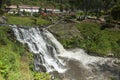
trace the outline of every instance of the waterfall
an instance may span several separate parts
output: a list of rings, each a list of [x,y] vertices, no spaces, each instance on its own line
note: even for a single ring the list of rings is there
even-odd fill
[[[120,64],[120,60],[112,58],[96,57],[88,55],[83,49],[76,49],[68,51],[63,48],[63,47],[50,32],[45,29],[40,29],[36,27],[37,28],[28,28],[18,27],[15,25],[13,25],[12,28],[17,39],[19,41],[24,44],[27,44],[29,48],[29,50],[33,53],[34,57],[34,63],[35,69],[36,71],[49,72],[57,71],[59,73],[65,74],[63,75],[69,79],[67,80],[110,80],[111,75],[112,76],[117,77],[118,73],[116,72],[120,69],[118,64]]]
[[[62,60],[59,59],[58,56],[61,52],[64,52],[64,49],[61,44],[57,42],[57,41],[53,36],[53,35],[46,30],[45,29],[41,30],[38,28],[26,28],[28,29],[18,27],[15,25],[13,26],[12,27],[12,28],[17,39],[19,41],[24,44],[27,44],[29,48],[30,51],[34,53],[34,60],[35,70],[38,71],[45,71],[50,72],[54,71],[54,70],[59,72],[60,73],[64,72],[65,70],[65,65],[62,61]]]

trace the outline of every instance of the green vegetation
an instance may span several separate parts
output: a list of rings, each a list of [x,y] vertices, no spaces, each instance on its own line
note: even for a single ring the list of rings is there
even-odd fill
[[[85,14],[86,16],[88,12],[91,12],[98,13],[102,11],[100,10],[104,11],[105,14],[109,14],[107,13],[109,10],[109,9],[116,5],[119,5],[120,3],[120,1],[118,0],[1,0],[0,9],[3,8],[5,7],[3,6],[12,5],[10,4],[17,5],[31,5],[38,6],[44,8],[42,7],[47,8],[57,8],[61,10],[63,9],[67,11],[70,9],[72,11],[77,10],[75,9],[79,10],[82,10]]]
[[[32,17],[28,17],[16,16],[8,16],[8,24],[14,24],[27,26],[40,25],[49,25],[50,23],[51,22],[47,20],[40,17],[36,18]],[[36,21],[37,22],[34,21],[35,19]]]
[[[12,4],[14,4],[23,5],[21,4],[31,5],[43,7],[53,7],[57,6],[57,3],[52,1],[44,0],[11,0]]]
[[[120,5],[113,7],[111,11],[111,16],[112,16],[114,20],[120,20]]]
[[[120,29],[114,30],[106,29],[112,27],[107,24],[113,23],[113,28],[117,24],[118,27],[119,25],[118,23],[120,19],[120,0],[1,0],[0,3],[0,16],[5,15],[8,19],[8,24],[13,24],[27,26],[36,26],[47,25],[51,24],[50,20],[47,18],[49,17],[53,19],[53,20],[58,18],[59,16],[58,17],[53,15],[40,15],[41,10],[40,9],[39,13],[35,13],[34,12],[32,17],[31,15],[32,13],[30,13],[23,11],[21,16],[20,17],[19,10],[18,8],[18,14],[14,14],[10,15],[8,14],[4,14],[5,12],[5,7],[11,5],[11,4],[19,6],[20,5],[25,5],[38,6],[41,8],[49,8],[53,9],[56,8],[60,9],[61,13],[64,10],[73,12],[72,16],[67,16],[68,19],[72,18],[81,17],[87,16],[96,17],[98,18],[102,16],[106,16],[101,18],[103,19],[107,16],[108,20],[106,18],[107,25],[108,27],[103,30],[100,28],[102,28],[100,24],[84,22],[80,21],[82,22],[79,24],[73,23],[75,24],[68,23],[57,25],[53,28],[53,26],[50,30],[57,38],[63,45],[64,47],[68,49],[72,48],[76,48],[76,47],[85,49],[89,53],[96,55],[103,56],[109,56],[120,57]],[[25,45],[23,45],[16,40],[10,28],[8,27],[4,27],[0,26],[0,80],[50,80],[51,76],[47,73],[42,73],[34,72],[33,69],[33,56],[27,49]],[[60,17],[65,17],[64,15],[60,15]],[[74,12],[74,10],[76,11],[78,12]],[[77,10],[81,10],[80,12]],[[66,15],[68,14],[70,13],[66,13]],[[85,19],[81,19],[79,20],[83,20]]]
[[[79,45],[80,47],[85,49],[92,53],[96,53],[95,54],[97,53],[99,55],[103,55],[107,56],[109,55],[113,55],[117,57],[120,57],[120,43],[119,45],[120,39],[120,31],[115,31],[104,29],[106,30],[101,30],[100,28],[101,26],[97,24],[93,23],[82,23],[78,25],[77,26],[77,27],[81,32],[83,39],[81,39]]]
[[[20,60],[21,56],[19,55],[23,54],[27,54],[29,52],[26,52],[23,45],[18,42],[14,39],[13,34],[11,37],[12,32],[11,34],[10,28],[6,27],[4,27],[0,26],[0,74],[3,79],[4,80],[4,79],[7,80],[5,79],[10,80],[18,80],[23,77],[21,77],[22,73],[20,73],[20,66],[21,68]],[[26,74],[28,75],[24,76],[24,78],[28,79],[30,74]],[[27,65],[26,67],[28,67]],[[25,73],[27,73],[26,71]]]
[[[37,80],[51,80],[51,76],[47,73],[35,73],[34,75],[34,79]]]
[[[9,27],[1,26],[0,27],[0,80],[34,80],[32,79],[41,80],[36,78],[40,77],[45,79],[41,79],[44,80],[50,80],[50,75],[46,73],[34,73],[33,70],[33,60],[32,53],[29,52],[25,46],[25,45],[22,44],[17,41],[13,35],[14,35]]]
[[[86,22],[82,22],[79,24],[69,24],[67,27],[67,24],[63,26],[59,27],[59,25],[54,26],[50,28],[50,30],[63,45],[64,47],[68,49],[73,48],[82,48],[84,49],[93,55],[106,56],[111,56],[120,57],[120,31],[116,31],[108,29],[101,30],[101,25],[99,24]]]

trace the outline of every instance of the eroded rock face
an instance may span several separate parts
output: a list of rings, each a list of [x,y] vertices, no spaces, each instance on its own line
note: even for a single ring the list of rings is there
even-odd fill
[[[0,24],[6,24],[7,22],[7,18],[5,16],[1,16],[3,17],[0,17]]]
[[[51,33],[53,33],[55,37],[59,40],[60,39],[65,39],[63,38],[70,39],[75,37],[82,38],[79,30],[75,27],[76,23],[72,23],[62,22],[61,23],[53,26],[48,29]]]

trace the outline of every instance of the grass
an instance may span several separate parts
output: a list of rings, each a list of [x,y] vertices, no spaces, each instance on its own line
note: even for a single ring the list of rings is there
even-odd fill
[[[40,25],[49,25],[50,23],[51,22],[47,20],[40,17],[36,18],[32,17],[28,17],[14,16],[7,16],[8,18],[8,24],[12,24],[21,25],[27,26]],[[37,20],[35,24],[33,19],[36,19]]]

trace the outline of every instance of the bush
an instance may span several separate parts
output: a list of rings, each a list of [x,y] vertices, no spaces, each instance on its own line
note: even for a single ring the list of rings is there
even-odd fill
[[[8,37],[13,37],[13,35],[9,33],[8,34],[8,30],[11,30],[10,27],[0,26],[0,80],[28,80],[30,79],[20,79],[20,77],[25,77],[27,78],[27,76],[20,76],[21,73],[22,75],[22,70],[26,70],[27,72],[27,70],[22,68],[21,70],[21,67],[26,66],[24,67],[29,67],[29,65],[22,65],[23,63],[21,62],[21,58],[20,53],[24,53],[27,52],[24,48],[21,43],[16,42],[15,39],[16,38],[13,38],[14,40],[12,40]],[[26,64],[30,64],[28,63],[26,62]],[[28,72],[27,75],[29,75]],[[29,71],[29,68],[28,69]],[[26,75],[26,72],[25,73]]]
[[[33,13],[34,18],[35,17],[39,17],[41,15],[38,13]]]
[[[51,76],[47,73],[35,73],[34,76],[34,80],[51,80]]]
[[[66,19],[75,19],[76,17],[77,16],[73,14],[71,15],[66,17]]]

